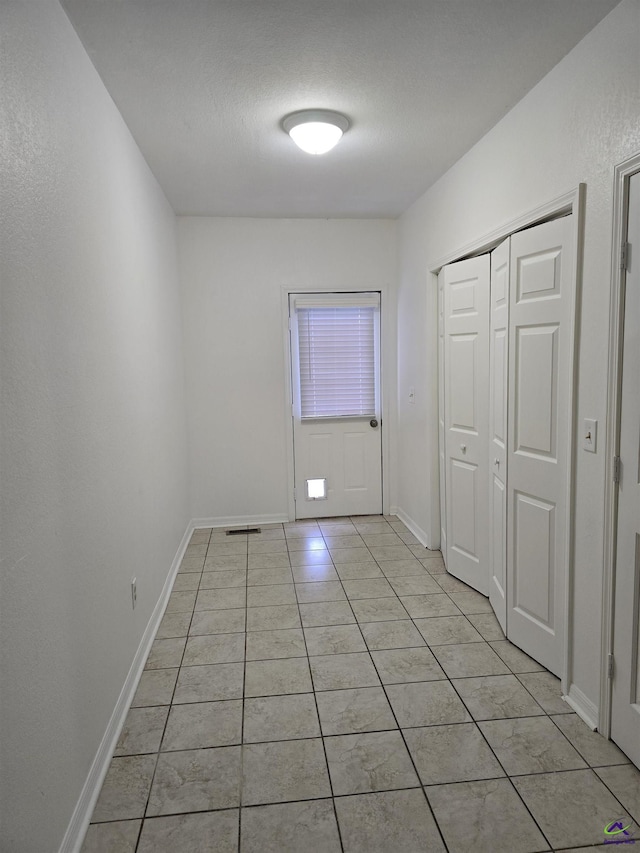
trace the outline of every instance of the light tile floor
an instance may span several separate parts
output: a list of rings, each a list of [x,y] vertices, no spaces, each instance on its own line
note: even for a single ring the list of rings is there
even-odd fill
[[[604,825],[619,818],[640,822],[640,774],[614,745],[588,729],[561,699],[559,681],[505,639],[486,599],[446,573],[439,552],[427,552],[397,518],[376,516],[267,525],[260,534],[231,536],[218,529],[193,533],[92,818],[82,853],[338,853],[437,853],[524,853],[594,849],[604,844]]]

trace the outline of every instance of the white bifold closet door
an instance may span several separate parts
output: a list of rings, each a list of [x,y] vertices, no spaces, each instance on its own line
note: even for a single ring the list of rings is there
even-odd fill
[[[572,219],[571,215],[517,232],[489,254],[445,266],[440,274],[442,322],[441,464],[444,468],[443,537],[448,571],[488,597],[507,638],[557,675],[562,672],[565,649],[565,591],[570,547],[569,514],[575,284]]]
[[[511,237],[510,264],[508,426],[507,459],[508,528],[507,539],[507,637],[557,676],[561,676],[565,650],[565,591],[569,554],[568,503],[570,491],[570,465],[573,370],[573,323],[575,300],[572,219],[569,215],[517,233]]]
[[[446,537],[446,565],[449,572],[486,596],[489,592],[488,530],[486,512],[488,489],[488,464],[487,447],[489,403],[487,384],[489,365],[489,255],[485,255],[446,266],[443,270],[444,308],[444,405]]]
[[[491,604],[502,629],[506,633],[507,611],[506,584],[507,568],[507,484],[508,370],[510,237],[491,253],[489,411],[489,445],[490,491],[488,504],[490,537],[489,542],[489,596]]]

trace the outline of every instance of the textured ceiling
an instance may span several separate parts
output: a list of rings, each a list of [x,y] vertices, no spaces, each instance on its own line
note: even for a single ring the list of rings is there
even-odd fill
[[[616,0],[173,0],[61,0],[65,10],[175,211],[180,214],[286,217],[395,217],[403,212],[520,99],[615,6]],[[299,151],[280,128],[281,117],[292,111],[317,106],[345,112],[353,124],[337,148],[323,157],[312,157]]]

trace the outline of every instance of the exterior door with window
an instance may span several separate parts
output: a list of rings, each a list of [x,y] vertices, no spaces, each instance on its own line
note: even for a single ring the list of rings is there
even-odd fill
[[[382,513],[382,468],[380,374],[380,293],[299,293],[290,295],[289,303],[293,400],[292,404],[294,451],[296,519]]]

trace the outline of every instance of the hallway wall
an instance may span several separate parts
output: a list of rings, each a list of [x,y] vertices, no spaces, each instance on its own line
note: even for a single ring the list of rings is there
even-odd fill
[[[568,55],[506,117],[402,216],[399,227],[400,276],[398,301],[399,343],[398,413],[399,447],[399,505],[429,531],[434,542],[438,541],[437,376],[436,289],[429,270],[438,259],[458,251],[489,232],[585,182],[587,186],[585,240],[579,351],[578,421],[587,416],[600,422],[598,453],[578,451],[575,525],[574,660],[573,684],[596,708],[599,701],[599,677],[603,544],[605,440],[613,180],[613,166],[640,150],[640,0],[625,0]],[[408,387],[416,386],[416,405],[408,405]]]
[[[1,403],[0,726],[0,846],[4,853],[49,853],[57,851],[152,611],[156,603],[188,521],[186,490],[186,436],[180,311],[176,267],[175,217],[60,6],[33,0],[0,5],[0,171]],[[132,610],[129,581],[138,580],[138,605]]]
[[[181,285],[183,293],[184,329],[190,448],[191,517],[224,519],[239,517],[281,520],[288,518],[285,360],[282,291],[287,286],[304,290],[327,287],[381,290],[383,294],[383,376],[389,400],[395,401],[395,348],[396,222],[388,220],[290,220],[178,217]]]

